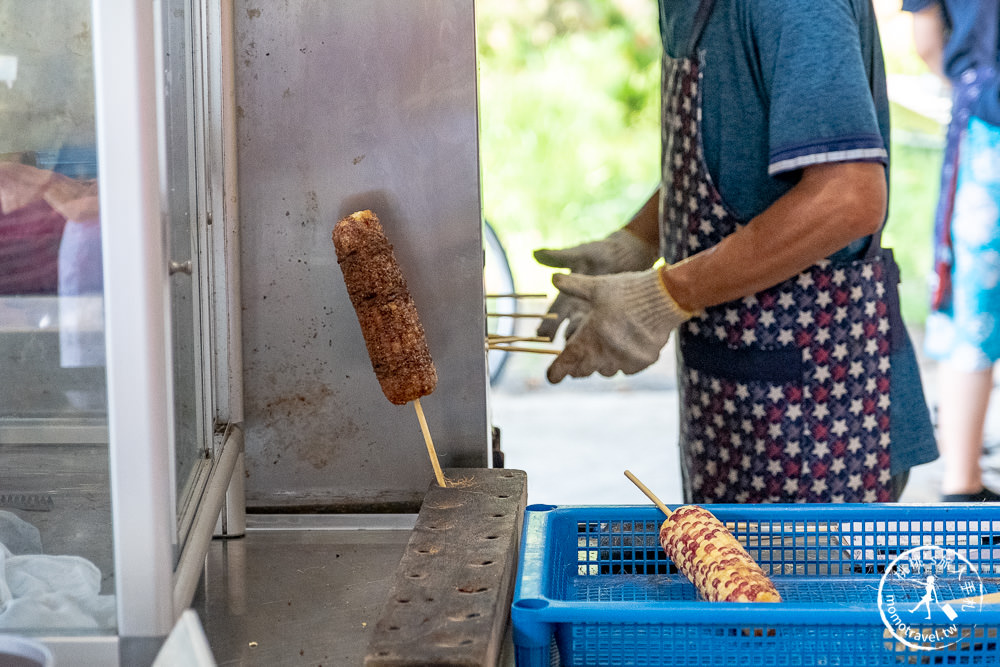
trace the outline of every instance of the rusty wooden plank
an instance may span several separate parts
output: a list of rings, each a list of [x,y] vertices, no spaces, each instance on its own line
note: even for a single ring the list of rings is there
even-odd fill
[[[504,469],[446,469],[449,487],[432,486],[426,495],[405,552],[398,567],[381,616],[374,631],[364,663],[369,667],[401,667],[419,665],[478,666],[495,665],[499,657],[513,592],[522,523],[527,496],[527,476],[523,471]]]

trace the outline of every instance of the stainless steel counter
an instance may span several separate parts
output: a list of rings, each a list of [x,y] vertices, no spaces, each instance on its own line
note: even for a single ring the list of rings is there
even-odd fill
[[[366,517],[367,529],[349,517],[249,516],[246,537],[213,541],[208,551],[204,582],[192,605],[199,615],[218,665],[312,665],[333,666],[362,664],[367,645],[408,539],[415,516],[395,515],[376,521]]]
[[[208,551],[204,582],[193,603],[203,625],[217,664],[268,667],[291,665],[336,667],[362,664],[375,626],[382,612],[396,571],[417,515],[354,516],[314,515],[249,515],[246,537],[213,541]],[[500,664],[513,665],[509,630]]]

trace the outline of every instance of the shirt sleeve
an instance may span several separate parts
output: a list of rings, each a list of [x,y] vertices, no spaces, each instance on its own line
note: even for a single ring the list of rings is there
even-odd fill
[[[939,0],[903,0],[901,10],[909,12],[918,12],[935,5],[940,5]]]
[[[877,75],[884,88],[883,73],[872,71],[882,67],[881,56],[871,51],[877,44],[873,15],[858,14],[861,4],[848,0],[823,0],[815,3],[798,0],[770,1],[755,3],[754,35],[758,50],[760,76],[769,101],[769,144],[768,173],[774,176],[818,164],[853,161],[888,162],[888,153],[873,98],[872,76]],[[870,32],[867,54],[863,49],[863,31]],[[869,25],[858,25],[869,20]]]

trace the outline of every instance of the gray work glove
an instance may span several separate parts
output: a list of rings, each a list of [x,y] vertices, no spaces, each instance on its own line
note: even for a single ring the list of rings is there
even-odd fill
[[[625,229],[619,229],[603,239],[563,249],[539,249],[534,252],[535,259],[544,266],[569,269],[572,273],[587,275],[602,275],[633,271],[642,271],[652,267],[659,257],[658,249],[644,241]],[[565,336],[571,337],[577,324],[583,313],[584,304],[579,299],[560,292],[550,306],[548,314],[556,316],[544,319],[538,328],[537,335],[553,338],[562,322],[568,319],[570,323]]]
[[[572,274],[555,274],[552,281],[561,293],[582,300],[585,313],[577,324],[575,333],[569,338],[563,350],[547,370],[547,378],[552,383],[559,383],[565,376],[584,377],[596,372],[609,377],[620,371],[632,375],[655,363],[674,329],[694,315],[680,307],[667,290],[658,268],[640,272],[619,273],[601,276],[587,276]]]

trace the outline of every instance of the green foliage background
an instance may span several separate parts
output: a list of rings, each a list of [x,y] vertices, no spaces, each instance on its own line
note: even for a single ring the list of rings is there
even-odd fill
[[[481,144],[484,213],[505,245],[518,289],[523,292],[551,292],[550,270],[533,262],[531,250],[544,246],[557,247],[597,238],[621,226],[657,185],[659,169],[659,39],[655,1],[649,0],[483,0],[477,3],[480,60]],[[937,196],[937,171],[940,165],[939,126],[918,114],[894,104],[890,210],[884,243],[894,248],[903,273],[902,295],[904,315],[910,324],[920,324],[926,315],[926,275],[929,267],[932,215]],[[896,34],[894,25],[882,29],[889,73],[917,74],[923,71],[905,35]]]

